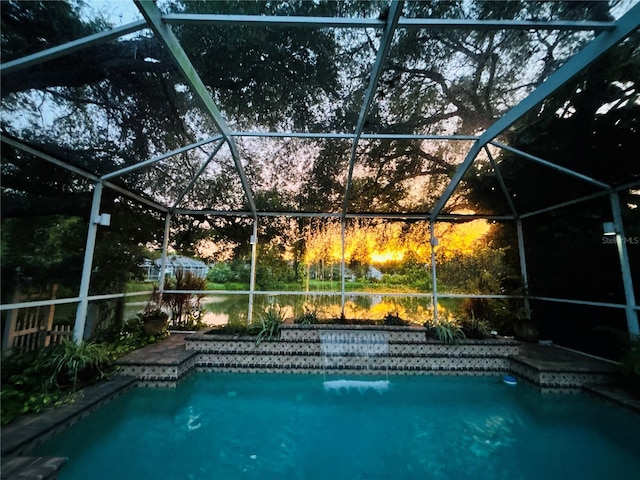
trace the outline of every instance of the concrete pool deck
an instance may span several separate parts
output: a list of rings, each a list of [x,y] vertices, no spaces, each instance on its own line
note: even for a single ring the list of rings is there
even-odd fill
[[[188,334],[174,333],[164,340],[132,352],[119,360],[120,369],[127,375],[118,374],[109,380],[83,390],[78,396],[74,403],[36,415],[29,415],[19,418],[2,428],[1,436],[2,454],[2,478],[56,478],[52,476],[18,476],[20,472],[11,470],[22,464],[32,472],[37,471],[39,464],[44,469],[41,473],[51,474],[52,465],[62,465],[65,461],[58,459],[51,462],[25,457],[31,448],[79,420],[117,396],[135,386],[172,387],[192,371],[220,371],[201,361],[202,352],[188,348]],[[544,393],[572,393],[581,391],[640,415],[640,398],[633,397],[618,384],[617,365],[613,362],[559,347],[509,341],[505,344],[511,349],[517,344],[517,354],[509,355],[507,367],[498,373],[514,375]],[[456,370],[454,374],[461,375],[498,374],[493,367],[486,371],[470,370]],[[471,349],[476,347],[474,361],[494,362],[494,358],[477,352],[477,344],[471,343]],[[411,369],[410,374],[450,374],[448,370],[427,371]],[[460,350],[454,350],[455,361],[466,361]],[[422,352],[427,361],[433,361],[433,355]],[[408,348],[425,348],[415,345],[401,345]]]

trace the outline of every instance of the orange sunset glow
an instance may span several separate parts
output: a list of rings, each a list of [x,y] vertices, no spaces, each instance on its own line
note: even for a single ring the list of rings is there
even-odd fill
[[[382,264],[390,262],[402,262],[409,255],[421,262],[430,263],[431,254],[429,226],[427,222],[414,223],[408,230],[399,224],[354,225],[345,230],[345,261],[357,260],[365,264]],[[474,220],[464,223],[456,224],[440,223],[436,225],[436,236],[440,242],[435,251],[438,258],[446,261],[461,255],[466,256],[471,255],[484,246],[486,237],[492,227],[486,220]],[[310,264],[318,262],[334,263],[340,261],[341,253],[341,239],[339,225],[328,225],[321,231],[310,232],[307,238],[307,248],[305,256],[305,263]]]
[[[398,251],[390,250],[385,250],[381,252],[377,251],[371,252],[370,258],[372,263],[383,263],[393,261],[402,261],[405,255],[405,250]]]

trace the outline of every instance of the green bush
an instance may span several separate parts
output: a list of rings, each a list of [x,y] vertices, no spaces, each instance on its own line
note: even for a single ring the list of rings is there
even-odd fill
[[[59,406],[72,400],[74,392],[103,378],[113,372],[115,359],[134,350],[163,339],[167,335],[162,335],[150,337],[145,335],[142,322],[134,318],[125,323],[121,328],[114,326],[98,331],[94,342],[77,343],[70,340],[58,345],[53,345],[29,352],[16,351],[2,359],[2,387],[0,395],[1,403],[1,423],[5,425],[18,416],[29,413],[37,413],[45,409]]]
[[[444,343],[449,344],[457,343],[460,340],[466,338],[463,330],[458,321],[450,317],[445,317],[437,319],[439,320],[432,319],[424,323],[424,325],[427,330],[427,336],[438,340]]]
[[[29,413],[38,413],[44,409],[60,405],[71,400],[74,392],[79,388],[103,378],[111,369],[112,359],[105,346],[89,342],[76,343],[72,341],[67,341],[60,345],[54,345],[29,352],[16,352],[3,359],[1,400],[1,421],[3,425],[9,422],[18,416]]]
[[[314,310],[310,310],[305,308],[305,312],[300,316],[294,320],[294,324],[315,324],[319,323],[318,313]]]
[[[255,330],[257,331],[256,346],[265,340],[272,340],[277,338],[279,334],[280,328],[286,317],[286,311],[274,305],[270,305],[264,312],[257,323],[255,325]]]
[[[210,268],[208,272],[206,277],[207,281],[214,283],[224,284],[228,282],[233,281],[237,276],[235,272],[232,269],[230,264],[225,262],[218,262]]]
[[[477,339],[486,339],[491,337],[492,326],[490,322],[485,320],[474,318],[462,321],[461,326],[466,338]]]
[[[78,343],[72,340],[65,340],[62,344],[51,347],[44,364],[52,373],[49,379],[50,384],[63,389],[71,386],[72,392],[76,391],[79,384],[86,384],[104,377],[111,364],[111,358],[107,349],[104,345],[88,342],[82,342]]]
[[[60,404],[63,400],[63,392],[50,388],[52,374],[46,360],[46,349],[24,353],[18,352],[4,358],[2,362],[1,419],[3,426],[20,415],[33,412],[39,412],[45,408]]]

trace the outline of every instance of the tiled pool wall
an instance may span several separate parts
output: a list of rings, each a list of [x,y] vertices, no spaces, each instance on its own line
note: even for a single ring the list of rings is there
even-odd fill
[[[427,341],[425,328],[418,327],[339,326],[335,327],[319,326],[298,327],[286,325],[282,330],[280,340],[275,342],[263,342],[256,346],[253,338],[218,338],[214,335],[204,333],[187,338],[186,349],[199,352],[198,368],[203,371],[303,373],[308,374],[386,374],[460,374],[475,373],[494,374],[508,369],[508,357],[518,353],[517,342],[495,340],[488,344],[481,342],[467,341],[454,345],[444,345],[440,343]]]
[[[185,337],[185,351],[178,357],[162,363],[122,363],[120,373],[138,378],[139,385],[153,387],[173,387],[185,376],[192,372],[231,372],[264,373],[395,375],[493,375],[514,374],[546,393],[572,393],[580,391],[585,384],[607,382],[610,378],[609,372],[562,371],[544,370],[519,358],[520,343],[512,339],[462,340],[455,344],[446,344],[428,339],[424,327],[365,326],[343,325],[283,325],[279,340],[256,343],[255,337],[248,337],[211,334],[206,330]],[[366,355],[366,342],[377,342],[382,334],[387,345],[384,351]],[[332,335],[328,338],[349,346],[335,349],[332,355],[327,355],[327,348],[323,349],[323,334],[326,342],[328,332]],[[348,345],[364,345],[363,349],[353,347]]]

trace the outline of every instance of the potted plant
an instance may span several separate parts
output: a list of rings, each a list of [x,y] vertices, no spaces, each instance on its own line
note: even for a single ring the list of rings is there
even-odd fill
[[[155,286],[151,297],[147,303],[143,312],[138,314],[137,317],[142,323],[145,334],[149,336],[161,335],[166,329],[168,322],[168,314],[163,311],[159,308],[160,298],[158,288]]]
[[[538,340],[540,333],[540,325],[538,321],[531,318],[531,310],[522,307],[514,316],[514,320],[513,327],[516,339],[526,342],[535,342]]]
[[[161,335],[166,329],[168,322],[168,314],[164,312],[161,309],[157,308],[152,310],[146,310],[136,316],[142,322],[145,334],[149,336]]]

